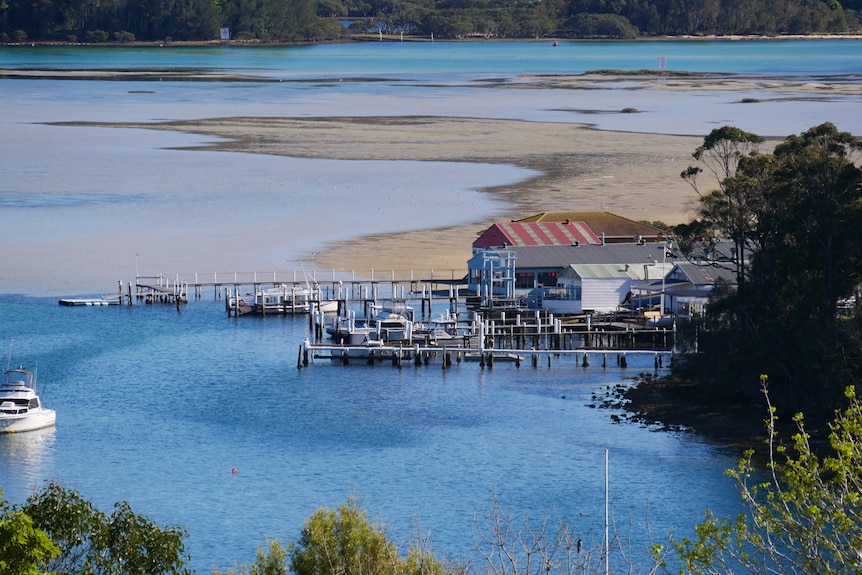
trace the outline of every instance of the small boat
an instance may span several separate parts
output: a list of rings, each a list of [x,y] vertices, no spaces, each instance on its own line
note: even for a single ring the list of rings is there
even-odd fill
[[[121,296],[105,296],[100,298],[81,298],[83,299],[65,298],[59,300],[59,305],[68,306],[102,306],[121,305]]]
[[[436,318],[425,321],[415,323],[413,327],[412,333],[414,341],[423,341],[428,345],[435,343],[444,343],[458,339],[463,339],[463,336],[469,334],[469,329],[459,329],[459,321],[457,315],[451,313],[447,310],[444,314]]]
[[[375,315],[368,319],[358,319],[352,313],[345,317],[335,317],[326,329],[333,342],[350,345],[362,345],[372,341],[377,341],[391,343],[412,341],[412,335],[414,312],[412,307],[399,304],[389,306],[374,306]]]
[[[313,310],[318,312],[331,313],[337,310],[338,302],[321,299],[319,290],[297,286],[282,284],[270,288],[248,293],[244,297],[236,298],[232,296],[228,302],[229,309],[234,309],[241,315],[249,314],[262,315],[281,314],[285,315],[306,314]]]
[[[55,424],[56,414],[54,410],[44,408],[35,390],[35,374],[31,371],[21,367],[13,369],[6,369],[0,391],[0,433],[10,433],[28,431],[49,427]]]

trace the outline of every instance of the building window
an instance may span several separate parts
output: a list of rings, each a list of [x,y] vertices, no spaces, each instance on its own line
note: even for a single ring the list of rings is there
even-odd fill
[[[535,283],[534,274],[531,272],[520,272],[516,274],[515,288],[520,289],[531,289],[535,287]]]
[[[538,282],[540,286],[547,287],[552,287],[557,286],[558,272],[554,271],[555,272],[540,272],[538,275]]]

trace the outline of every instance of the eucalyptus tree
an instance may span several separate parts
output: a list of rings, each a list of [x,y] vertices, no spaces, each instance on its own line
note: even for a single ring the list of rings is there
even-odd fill
[[[185,530],[177,527],[161,528],[143,516],[135,514],[127,502],[118,503],[111,515],[101,511],[75,490],[71,490],[51,481],[45,488],[31,496],[20,510],[32,519],[33,525],[47,534],[61,553],[49,564],[50,571],[58,575],[108,575],[121,573],[125,575],[191,575],[185,567],[186,557],[184,547]]]
[[[738,284],[744,283],[745,269],[743,260],[747,241],[756,225],[758,209],[762,206],[763,188],[761,179],[757,177],[757,168],[740,171],[740,166],[752,168],[750,163],[758,160],[758,146],[765,141],[763,137],[729,126],[725,126],[714,130],[704,139],[704,143],[695,150],[692,157],[705,167],[691,166],[680,174],[698,195],[700,202],[699,216],[707,225],[710,234],[730,239],[734,242],[736,256],[735,267]],[[701,191],[697,177],[704,172],[704,167],[712,176],[712,181],[716,188],[708,191]]]
[[[764,139],[728,126],[712,132],[694,154],[714,176],[719,188],[702,194],[695,179],[704,170],[693,166],[681,174],[699,194],[699,219],[677,230],[686,234],[731,238],[736,248],[735,268],[738,286],[735,292],[725,294],[709,308],[712,331],[699,375],[714,376],[728,390],[755,391],[743,382],[756,380],[758,373],[768,372],[773,376],[775,399],[782,404],[830,413],[843,388],[862,365],[860,326],[851,322],[838,322],[837,303],[853,294],[862,281],[862,169],[856,164],[862,141],[826,122],[776,145],[772,154],[763,154],[754,147]]]

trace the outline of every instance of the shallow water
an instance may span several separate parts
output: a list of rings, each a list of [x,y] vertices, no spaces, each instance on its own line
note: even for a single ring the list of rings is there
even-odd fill
[[[0,80],[0,229],[15,229],[0,253],[0,293],[68,295],[112,293],[117,281],[129,281],[135,275],[275,270],[314,266],[312,254],[326,246],[364,234],[439,227],[481,221],[506,211],[507,206],[480,190],[527,179],[535,173],[514,167],[432,162],[347,162],[173,149],[204,141],[199,137],[142,130],[48,126],[45,121],[136,122],[230,116],[433,115],[589,123],[601,129],[700,136],[725,123],[763,135],[783,137],[829,120],[852,133],[862,133],[859,97],[820,94],[800,99],[776,93],[629,90],[618,86],[586,90],[493,88],[480,80],[492,78],[516,82],[521,74],[576,73],[599,68],[656,69],[658,56],[667,57],[667,69],[762,74],[797,74],[820,82],[824,76],[862,72],[862,41],[783,42],[563,42],[558,48],[539,42],[345,44],[287,48],[79,48],[59,47],[0,49],[0,68],[140,68],[173,67],[244,73],[283,82],[236,82]],[[600,113],[636,107],[638,114]],[[760,100],[757,105],[740,103],[746,96]]]

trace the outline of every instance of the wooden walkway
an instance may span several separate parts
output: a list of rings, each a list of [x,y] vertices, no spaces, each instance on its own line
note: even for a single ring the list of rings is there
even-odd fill
[[[461,353],[505,350],[529,357],[544,353],[581,352],[592,350],[657,352],[674,350],[676,343],[675,328],[646,328],[642,318],[621,313],[555,317],[546,311],[526,310],[482,310],[470,307],[464,272],[449,270],[446,274],[432,273],[426,278],[417,278],[413,272],[399,275],[394,271],[365,278],[333,273],[293,271],[198,274],[167,276],[139,276],[125,287],[119,282],[119,301],[126,303],[165,303],[179,306],[188,303],[188,293],[199,299],[205,289],[212,288],[215,300],[225,299],[228,315],[233,311],[227,305],[234,296],[278,286],[315,287],[325,300],[338,301],[340,310],[361,307],[366,317],[373,315],[373,307],[388,302],[422,302],[416,313],[431,320],[432,306],[443,305],[458,318],[462,326],[471,326],[468,331],[473,339],[460,344]],[[311,348],[323,354],[328,344],[324,342],[322,320],[311,314],[308,325],[313,334]],[[439,348],[426,341],[417,341],[431,353],[439,353]],[[482,342],[474,341],[481,329]],[[416,342],[405,342],[411,349]]]
[[[390,271],[382,275],[371,269],[369,277],[359,279],[353,271],[349,274],[310,272],[295,270],[264,272],[226,272],[207,274],[180,274],[136,277],[134,284],[130,282],[125,294],[120,282],[120,295],[130,306],[133,299],[146,302],[186,303],[190,293],[198,300],[205,289],[212,288],[214,299],[218,300],[235,295],[283,285],[294,287],[312,286],[321,291],[322,298],[328,300],[362,301],[370,303],[388,299],[419,299],[422,305],[421,313],[425,313],[426,305],[429,314],[433,299],[457,300],[461,289],[466,286],[466,270],[451,270],[442,273],[433,270],[425,277],[418,277],[414,271],[404,272]]]

